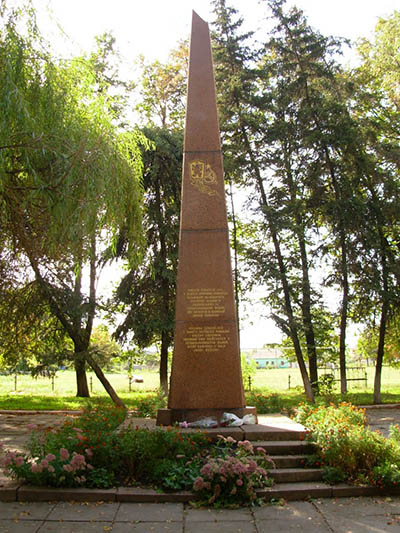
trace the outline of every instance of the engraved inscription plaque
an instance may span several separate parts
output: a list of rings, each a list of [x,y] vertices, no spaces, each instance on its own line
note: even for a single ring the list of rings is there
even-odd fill
[[[225,301],[228,295],[228,292],[222,289],[212,288],[201,288],[197,289],[187,289],[186,293],[187,307],[187,314],[192,318],[215,318],[224,314],[225,310]]]

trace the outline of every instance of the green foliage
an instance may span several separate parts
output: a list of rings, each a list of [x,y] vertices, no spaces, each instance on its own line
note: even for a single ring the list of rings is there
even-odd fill
[[[246,404],[256,407],[257,413],[260,414],[276,413],[281,412],[291,413],[298,402],[298,396],[288,398],[279,393],[262,391],[256,389],[246,393]]]
[[[325,467],[324,480],[331,482],[345,481],[356,483],[368,483],[380,486],[386,486],[397,483],[400,465],[400,447],[397,439],[392,438],[386,439],[380,434],[365,427],[366,420],[365,411],[347,403],[342,403],[337,406],[333,405],[317,407],[304,404],[300,406],[297,415],[297,421],[304,425],[310,432],[310,440],[316,444],[321,463]],[[391,466],[392,466],[392,477],[390,476]]]
[[[166,398],[162,391],[158,391],[158,392],[135,398],[132,404],[134,406],[132,411],[135,416],[141,417],[156,418],[158,409],[166,407]]]
[[[247,387],[249,380],[249,378],[253,378],[256,372],[257,368],[256,361],[245,355],[247,354],[242,354],[241,357],[241,367],[243,383],[245,388]]]

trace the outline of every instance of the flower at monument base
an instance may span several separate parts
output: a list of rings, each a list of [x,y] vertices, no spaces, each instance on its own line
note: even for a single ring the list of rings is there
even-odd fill
[[[70,455],[67,449],[63,448],[60,448],[60,452],[59,450],[60,455],[60,459],[63,461],[67,460],[70,456]]]
[[[204,487],[204,479],[201,477],[197,477],[194,482],[193,487],[194,490],[197,491],[202,490]]]
[[[43,467],[39,464],[33,463],[31,466],[31,472],[34,473],[41,473],[43,471]]]
[[[238,444],[238,448],[242,449],[248,453],[253,455],[254,451],[252,444],[247,440],[243,441],[239,441]]]
[[[16,466],[21,467],[25,462],[24,457],[22,456],[17,456],[14,461]]]
[[[55,460],[56,458],[57,457],[53,454],[52,453],[48,454],[45,458],[48,462],[51,462]]]

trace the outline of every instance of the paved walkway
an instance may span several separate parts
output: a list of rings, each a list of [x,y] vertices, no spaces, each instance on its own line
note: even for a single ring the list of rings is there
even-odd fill
[[[133,531],[143,533],[240,533],[282,533],[296,531],[308,533],[367,533],[400,532],[400,497],[395,498],[357,498],[334,500],[321,500],[310,502],[292,502],[281,505],[267,505],[253,509],[245,508],[230,510],[194,509],[187,505],[178,503],[166,503],[160,504],[144,503],[140,504],[107,502],[85,503],[59,502],[55,503],[0,503],[0,533],[42,533],[46,532],[69,533],[103,532],[123,533]]]
[[[0,502],[0,533],[42,533],[46,532],[69,533],[78,533],[110,531],[119,533],[133,531],[148,533],[171,532],[178,533],[237,533],[282,533],[293,531],[312,533],[363,533],[400,532],[400,496],[390,497],[374,497],[330,499],[320,499],[308,502],[280,502],[252,509],[246,508],[229,510],[194,509],[184,503],[153,503],[83,502],[79,503],[67,502]],[[0,413],[0,440],[8,448],[23,449],[28,435],[26,425],[33,422],[44,428],[63,421],[67,414],[29,414],[23,415]],[[394,408],[367,409],[370,427],[387,434],[390,424],[400,423],[400,407]]]

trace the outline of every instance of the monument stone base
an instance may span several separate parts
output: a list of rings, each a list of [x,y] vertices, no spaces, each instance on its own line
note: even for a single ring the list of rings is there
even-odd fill
[[[256,408],[248,406],[249,407],[237,408],[226,408],[190,409],[174,409],[166,408],[158,410],[156,424],[159,426],[170,426],[180,422],[194,422],[205,417],[214,417],[219,423],[224,412],[234,414],[240,418],[242,418],[246,415],[253,414],[258,424]]]

